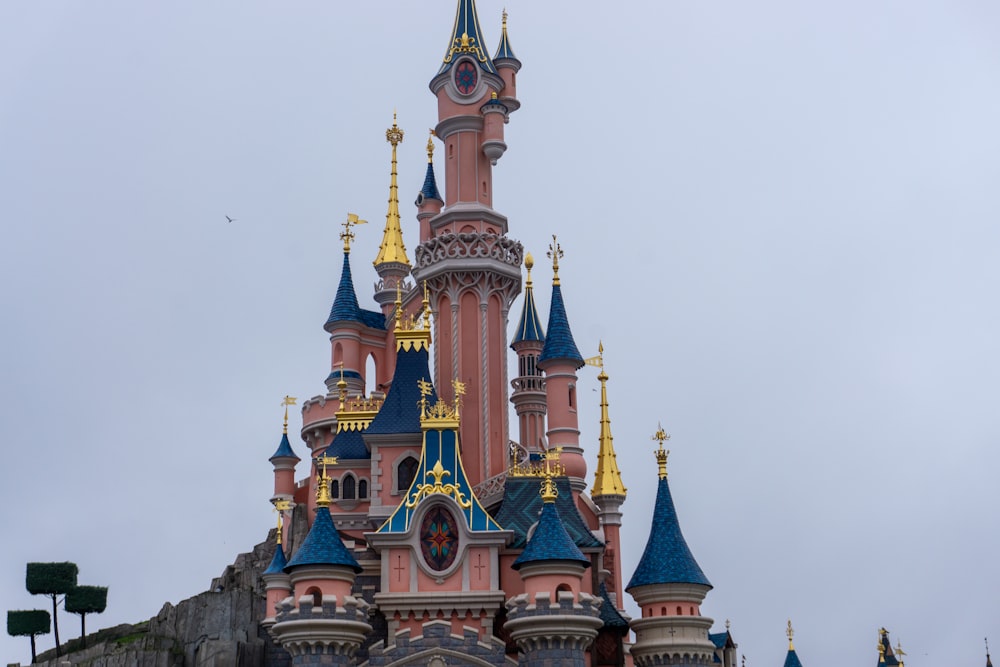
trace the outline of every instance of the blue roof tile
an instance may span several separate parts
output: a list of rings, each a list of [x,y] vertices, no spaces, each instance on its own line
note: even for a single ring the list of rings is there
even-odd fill
[[[322,505],[317,509],[313,524],[301,546],[295,553],[284,569],[286,573],[298,566],[315,565],[347,566],[353,568],[356,573],[360,573],[362,569],[343,543],[334,524],[328,507]]]
[[[495,517],[498,523],[515,534],[508,546],[512,548],[524,548],[527,542],[527,534],[531,526],[537,521],[542,503],[539,491],[540,479],[536,477],[516,477],[508,476],[505,482],[503,502]],[[564,527],[579,548],[588,548],[603,547],[602,542],[594,536],[587,526],[573,500],[572,491],[567,477],[559,477],[554,480],[559,494],[555,502]]]
[[[561,520],[554,502],[544,502],[536,529],[530,538],[524,550],[512,564],[513,569],[518,570],[525,564],[536,562],[559,561],[572,561],[580,563],[586,567],[590,567],[590,560],[583,555],[568,534]]]
[[[654,509],[650,536],[637,568],[625,590],[644,585],[670,583],[686,583],[712,586],[695,560],[682,534],[671,495],[667,478],[660,478]]]
[[[365,434],[421,433],[419,406],[421,397],[417,380],[431,380],[428,363],[428,350],[425,348],[406,351],[401,348],[397,351],[396,365],[390,389],[378,413],[366,430]],[[436,392],[432,390],[432,394],[427,397],[428,405],[437,402]]]
[[[794,649],[790,649],[787,653],[784,663],[784,667],[802,667],[802,664],[799,659]]]
[[[628,632],[629,626],[628,622],[620,613],[616,608],[614,603],[611,599],[605,583],[601,582],[599,589],[599,594],[603,602],[600,608],[600,617],[604,624],[604,628],[614,629],[624,634]]]
[[[559,283],[553,286],[546,339],[544,347],[538,361],[542,363],[546,361],[558,359],[567,359],[575,362],[578,368],[584,366],[584,361],[574,341],[565,308]]]
[[[385,330],[385,318],[381,312],[368,311],[360,308],[353,283],[349,257],[349,252],[344,252],[344,256],[341,277],[333,304],[328,319],[324,325],[324,329],[328,332],[332,330],[336,322],[345,321],[359,322],[372,328]]]
[[[351,429],[338,432],[334,437],[333,441],[327,448],[324,455],[346,459],[371,459],[371,454],[364,442],[361,430],[357,430]]]
[[[287,564],[287,560],[283,551],[281,544],[277,544],[273,558],[269,566],[262,574],[266,575],[277,574],[282,574]]]
[[[511,47],[506,27],[506,12],[504,15],[504,22],[500,42],[493,57],[494,61],[505,59],[515,60],[519,62]]]
[[[545,337],[536,308],[533,293],[533,289],[529,283],[525,290],[524,302],[521,317],[511,344],[512,349],[517,343],[525,341],[544,341]]]
[[[443,201],[437,187],[433,165],[429,160],[427,168],[424,182],[420,192],[424,199],[433,199]]]
[[[292,458],[296,460],[301,460],[294,452],[290,444],[287,433],[283,433],[281,440],[277,449],[273,455],[268,459],[274,461],[272,460],[279,458]]]

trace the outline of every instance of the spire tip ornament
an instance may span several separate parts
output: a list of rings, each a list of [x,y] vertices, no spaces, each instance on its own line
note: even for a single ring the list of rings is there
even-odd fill
[[[553,260],[553,285],[560,285],[560,280],[558,275],[559,263],[559,259],[565,256],[563,252],[555,234],[552,234],[552,242],[546,255]]]
[[[667,461],[670,451],[664,449],[664,443],[670,439],[670,435],[663,430],[662,425],[658,423],[658,429],[651,439],[659,442],[659,447],[655,452],[659,470],[659,479],[667,479]]]
[[[792,623],[789,618],[787,624],[786,635],[789,641],[789,652],[794,650],[793,640],[794,632],[793,628]]]
[[[284,415],[283,434],[287,435],[288,429],[288,406],[292,405],[296,405],[297,398],[286,395],[280,404],[284,406]]]
[[[367,220],[360,219],[359,215],[352,213],[348,213],[346,222],[341,223],[344,227],[344,231],[340,235],[340,239],[344,241],[344,245],[343,249],[345,253],[350,253],[350,243],[355,238],[355,234],[351,231],[351,227],[356,225],[367,224]]]

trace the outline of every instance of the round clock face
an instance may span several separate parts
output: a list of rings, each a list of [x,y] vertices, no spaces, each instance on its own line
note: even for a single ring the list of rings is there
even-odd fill
[[[455,68],[454,81],[459,92],[464,95],[472,93],[476,87],[478,75],[476,66],[471,62],[467,60],[462,60]]]

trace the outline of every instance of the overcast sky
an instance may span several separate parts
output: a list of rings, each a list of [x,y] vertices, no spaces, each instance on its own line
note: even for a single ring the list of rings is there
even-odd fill
[[[505,130],[509,148],[495,171],[495,207],[510,218],[510,233],[535,254],[538,307],[547,315],[550,275],[543,253],[553,232],[566,251],[559,273],[576,342],[586,357],[604,340],[615,444],[628,496],[622,533],[626,580],[632,573],[648,534],[655,473],[650,436],[660,421],[671,435],[670,481],[686,540],[714,587],[703,608],[720,629],[727,617],[749,667],[782,664],[786,619],[794,621],[798,653],[806,667],[873,664],[879,626],[901,640],[911,666],[984,665],[983,636],[999,645],[1000,365],[1000,4],[986,0],[697,1],[586,3],[507,1],[511,44],[523,63],[517,88],[522,105]],[[427,129],[436,123],[436,103],[427,86],[444,53],[455,10],[453,0],[360,2],[38,2],[0,3],[0,378],[0,523],[4,528],[0,581],[2,609],[46,607],[23,589],[25,561],[72,560],[80,565],[80,583],[110,586],[108,610],[87,627],[140,621],[199,591],[272,528],[270,455],[280,438],[282,397],[319,395],[330,364],[324,324],[340,274],[338,224],[350,210],[374,223],[358,230],[353,263],[360,300],[368,308],[388,189],[390,149],[383,136],[395,110],[407,137],[400,147],[399,177],[409,255],[418,239],[411,203],[423,180]],[[585,391],[580,436],[595,466],[599,393]],[[501,0],[479,0],[479,11],[491,52],[499,38]],[[2,636],[0,661],[30,660],[28,640]],[[78,617],[61,614],[63,638],[79,633]],[[598,388],[595,369],[584,368],[579,386]]]

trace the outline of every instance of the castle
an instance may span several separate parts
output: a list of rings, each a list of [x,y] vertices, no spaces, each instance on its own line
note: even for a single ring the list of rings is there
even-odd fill
[[[411,255],[405,245],[397,182],[397,147],[405,135],[395,122],[385,133],[392,150],[388,207],[382,239],[373,262],[380,279],[373,293],[376,309],[361,308],[351,272],[353,227],[366,221],[351,213],[344,223],[342,272],[325,328],[331,339],[331,361],[324,393],[302,403],[302,435],[309,452],[300,459],[290,444],[286,430],[271,460],[274,472],[273,503],[279,514],[274,560],[263,575],[267,591],[265,627],[296,665],[678,665],[737,664],[736,644],[727,629],[711,634],[713,620],[701,614],[701,604],[712,587],[684,541],[668,485],[666,432],[657,430],[658,488],[648,542],[635,573],[622,573],[620,531],[626,491],[617,465],[610,426],[607,380],[601,355],[585,360],[575,343],[558,273],[562,249],[554,236],[547,255],[552,267],[551,302],[545,326],[534,302],[533,256],[508,235],[508,219],[494,207],[492,170],[507,149],[503,129],[519,106],[516,81],[521,65],[512,48],[504,16],[499,45],[490,56],[473,0],[459,0],[444,58],[429,83],[438,105],[438,122],[427,145],[426,175],[416,201],[419,240]],[[576,372],[587,363],[601,368],[600,446],[596,462],[587,462],[580,444]],[[308,535],[287,554],[292,512],[309,520]],[[439,188],[433,158],[438,144],[444,156],[443,188]],[[633,596],[642,616],[631,620],[623,609],[625,593]],[[508,378],[508,348],[517,356],[517,377]],[[511,341],[506,337],[508,319],[518,322]],[[514,428],[507,422],[511,402],[518,421]]]

